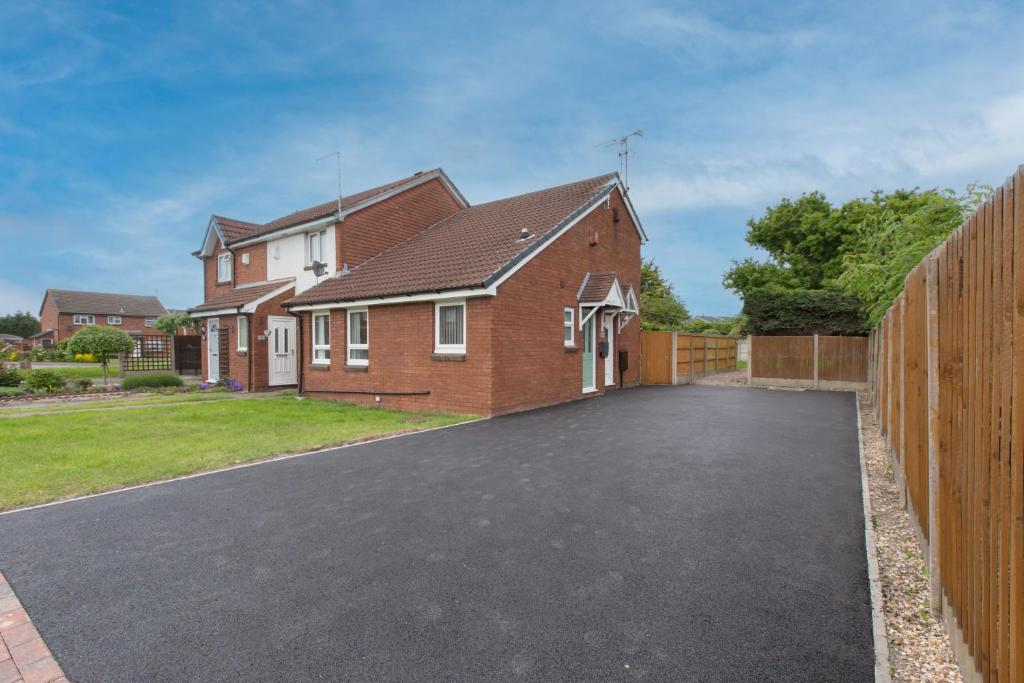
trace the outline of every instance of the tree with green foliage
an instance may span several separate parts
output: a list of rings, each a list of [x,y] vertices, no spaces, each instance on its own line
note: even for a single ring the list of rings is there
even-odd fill
[[[876,325],[902,289],[906,275],[929,253],[948,238],[991,192],[991,188],[971,184],[963,195],[957,196],[952,190],[919,192],[898,191],[888,195],[875,194],[873,201],[880,209],[865,217],[849,240],[842,261],[842,271],[836,282],[839,287],[858,296],[862,302],[868,327]]]
[[[747,242],[768,252],[768,260],[763,262],[750,259],[735,261],[723,278],[723,284],[747,300],[752,293],[766,290],[777,292],[801,291],[798,297],[782,300],[801,306],[814,297],[823,303],[832,300],[827,292],[840,292],[858,297],[865,329],[875,324],[901,289],[906,274],[930,251],[947,238],[991,190],[972,184],[961,197],[950,190],[897,190],[891,193],[876,191],[868,198],[857,198],[835,208],[820,191],[806,194],[795,200],[785,199],[767,209],[763,217],[748,221]],[[846,304],[836,312],[836,326],[846,329]],[[764,329],[755,312],[744,306],[750,317],[751,329]]]
[[[642,328],[650,330],[667,330],[678,329],[689,316],[688,312],[684,304],[675,293],[672,285],[662,274],[659,267],[650,259],[645,259],[642,264],[641,277],[640,309]]]
[[[30,313],[26,311],[24,312],[17,312],[0,317],[0,333],[15,335],[23,338],[27,338],[41,331],[40,323],[38,319]]]
[[[108,371],[109,360],[119,354],[131,353],[134,348],[134,341],[129,334],[116,328],[91,325],[85,327],[74,335],[68,340],[67,349],[72,354],[91,354],[98,359],[101,364],[105,385],[109,376]]]
[[[192,329],[197,329],[198,321],[190,316],[187,312],[183,312],[177,315],[170,315],[160,316],[154,324],[155,328],[170,336],[175,336],[179,328]]]

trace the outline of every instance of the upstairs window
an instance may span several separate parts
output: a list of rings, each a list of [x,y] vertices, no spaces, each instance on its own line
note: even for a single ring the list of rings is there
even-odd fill
[[[122,317],[119,315],[107,315],[107,325],[122,325]]]
[[[155,326],[156,322],[156,318],[146,318],[144,322],[145,327],[150,328],[156,327]]]
[[[326,263],[324,256],[326,237],[326,230],[321,232],[309,233],[307,237],[307,265],[311,265],[316,262]]]
[[[312,362],[315,364],[330,364],[330,315],[328,311],[323,313],[314,313],[312,318],[313,330],[313,337],[312,344],[313,358]]]
[[[565,307],[563,313],[563,332],[564,346],[569,347],[574,347],[574,319],[575,309],[571,307]]]
[[[229,251],[218,256],[217,265],[217,279],[218,283],[230,282],[232,278],[232,256]]]
[[[75,314],[73,318],[73,323],[76,325],[91,325],[95,324],[95,317],[91,314]]]
[[[353,309],[348,312],[348,353],[347,364],[352,365],[368,365],[368,309]]]
[[[450,303],[436,303],[435,308],[435,351],[439,353],[455,353],[464,354],[466,349],[466,328],[465,301]]]

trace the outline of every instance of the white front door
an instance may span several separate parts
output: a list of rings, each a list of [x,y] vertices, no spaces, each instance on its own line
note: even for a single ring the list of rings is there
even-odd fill
[[[219,320],[214,318],[210,318],[207,324],[208,369],[208,381],[215,382],[219,380]]]
[[[295,318],[269,316],[268,320],[269,330],[268,344],[269,350],[269,385],[275,386],[296,384],[297,374],[296,341],[296,323]]]
[[[605,315],[603,319],[603,327],[604,339],[608,345],[608,353],[604,360],[604,377],[606,386],[613,386],[616,382],[614,372],[614,315]]]

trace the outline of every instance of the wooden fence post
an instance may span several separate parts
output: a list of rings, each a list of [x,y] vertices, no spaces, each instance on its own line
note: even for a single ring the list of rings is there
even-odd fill
[[[754,335],[748,335],[748,342],[747,347],[748,351],[747,368],[747,385],[752,387],[752,377],[753,353],[753,341]]]
[[[688,336],[688,370],[690,383],[692,384],[694,379],[693,356],[693,340],[692,336]]]
[[[928,428],[927,446],[928,458],[928,518],[929,540],[928,553],[930,610],[932,615],[941,615],[941,598],[942,592],[939,560],[941,536],[939,528],[939,390],[939,302],[938,261],[935,256],[929,256],[926,265],[927,355]]]
[[[813,336],[813,385],[816,390],[819,386],[819,334],[815,333]]]
[[[677,359],[678,353],[677,348],[678,332],[674,331],[671,334],[671,371],[672,385],[678,385],[678,368]]]
[[[905,385],[906,347],[905,341],[906,315],[905,317],[907,279],[905,279],[903,292],[900,296],[899,303],[899,361],[898,376],[899,408],[896,417],[898,421],[897,436],[898,449],[896,459],[898,466],[894,468],[897,473],[897,483],[899,490],[899,502],[902,509],[907,510],[907,487],[904,469],[905,461],[905,429],[906,397]]]

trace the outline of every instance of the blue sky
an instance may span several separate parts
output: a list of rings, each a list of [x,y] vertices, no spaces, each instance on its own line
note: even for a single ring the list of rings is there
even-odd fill
[[[178,2],[163,8],[147,3],[21,3],[0,1],[0,313],[38,306],[46,286],[158,294],[166,306],[187,307],[201,301],[200,263],[193,258],[211,212],[259,222],[332,198],[335,185],[333,162],[314,160],[341,147],[345,188],[357,190],[440,165],[474,203],[616,170],[616,151],[598,144],[641,127],[647,136],[632,146],[630,183],[635,204],[651,238],[645,254],[655,257],[693,313],[736,313],[740,304],[719,282],[730,261],[754,253],[744,242],[745,221],[779,199],[819,188],[837,201],[899,186],[960,187],[971,181],[1001,183],[1024,159],[1024,14],[1019,4],[949,2],[771,3],[547,2],[457,3]]]

